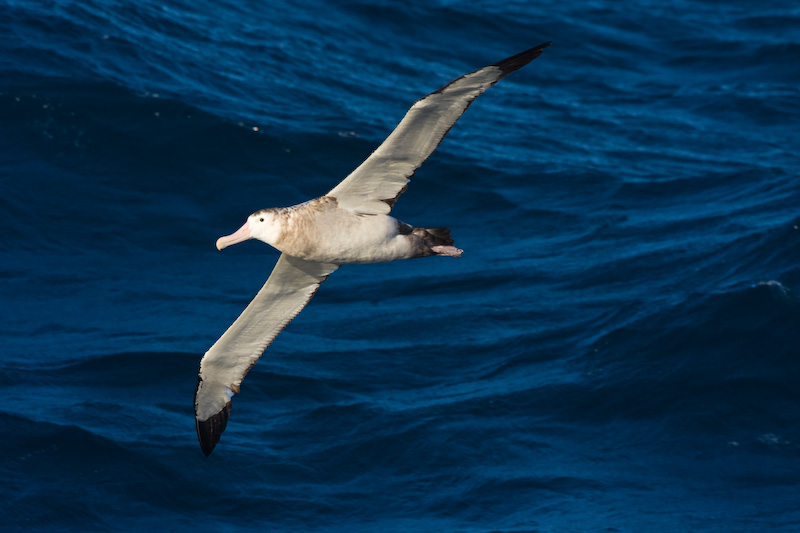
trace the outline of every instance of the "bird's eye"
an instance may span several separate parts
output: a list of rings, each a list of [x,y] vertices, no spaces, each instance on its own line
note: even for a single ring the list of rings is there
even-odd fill
[[[264,218],[260,218],[260,222],[264,222]]]

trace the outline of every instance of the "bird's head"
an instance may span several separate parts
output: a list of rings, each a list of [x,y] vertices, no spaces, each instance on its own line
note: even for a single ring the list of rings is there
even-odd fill
[[[217,249],[221,250],[231,245],[251,239],[257,239],[269,244],[274,245],[280,232],[276,219],[275,211],[272,209],[264,209],[250,215],[244,225],[234,233],[230,235],[221,237],[217,240],[216,245]]]

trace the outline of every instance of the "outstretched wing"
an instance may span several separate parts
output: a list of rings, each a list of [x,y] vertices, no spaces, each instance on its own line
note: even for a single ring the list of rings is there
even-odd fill
[[[398,197],[404,191],[411,176],[438,146],[449,130],[477,96],[499,80],[537,58],[550,43],[548,42],[456,79],[434,92],[417,101],[390,135],[362,164],[327,194],[337,199],[339,207],[362,213],[384,214],[388,213]]]
[[[227,424],[232,396],[239,391],[239,386],[247,373],[274,339],[311,299],[320,285],[339,265],[311,262],[283,254],[263,287],[238,318],[207,352],[201,360],[195,397],[195,409],[197,430],[201,448],[207,457],[212,452]]]

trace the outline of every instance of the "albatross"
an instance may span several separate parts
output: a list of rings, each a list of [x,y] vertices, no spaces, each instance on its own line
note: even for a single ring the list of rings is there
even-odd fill
[[[232,397],[239,392],[242,380],[273,340],[308,303],[324,280],[342,264],[381,262],[429,256],[460,257],[463,251],[456,247],[447,228],[417,228],[389,216],[389,212],[415,172],[437,147],[449,130],[477,96],[501,79],[537,58],[551,42],[547,42],[460,77],[415,102],[395,129],[367,159],[326,195],[291,207],[262,209],[250,215],[238,232],[217,239],[216,246],[219,250],[249,239],[261,240],[279,250],[281,254],[268,280],[241,314],[201,359],[194,402],[197,432],[201,448],[206,456],[211,454],[228,422]]]

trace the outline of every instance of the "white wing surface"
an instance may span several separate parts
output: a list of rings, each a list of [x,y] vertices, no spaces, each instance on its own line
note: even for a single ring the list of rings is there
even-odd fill
[[[398,196],[404,191],[409,180],[416,170],[438,146],[446,134],[475,98],[496,82],[537,58],[550,43],[548,42],[456,79],[434,92],[417,101],[390,135],[366,160],[327,195],[337,198],[339,207],[366,214],[388,214]]]
[[[282,254],[272,273],[263,287],[238,318],[205,354],[201,361],[195,398],[196,425],[201,447],[206,456],[212,452],[226,426],[234,393],[238,393],[240,384],[247,373],[274,339],[311,299],[320,285],[339,265],[311,262]]]

